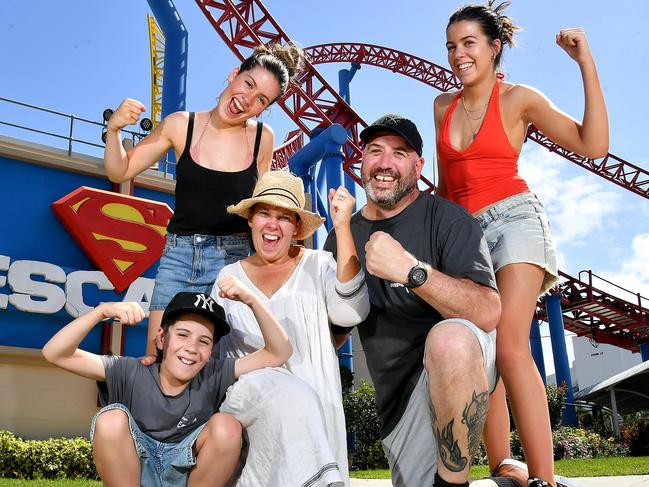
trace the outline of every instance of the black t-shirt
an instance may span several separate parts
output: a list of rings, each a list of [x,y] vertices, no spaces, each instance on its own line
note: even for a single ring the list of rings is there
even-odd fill
[[[174,396],[165,395],[160,388],[159,365],[143,366],[138,359],[132,357],[102,356],[106,376],[105,389],[100,382],[100,399],[103,405],[114,403],[120,403],[126,406],[142,432],[159,441],[169,443],[178,443],[198,427],[208,421],[212,415],[216,413],[225,396],[228,387],[235,381],[234,366],[236,359],[210,360],[182,392]]]
[[[381,435],[384,439],[399,421],[421,371],[426,336],[432,327],[443,318],[437,310],[399,283],[391,283],[366,273],[371,309],[368,318],[359,325],[359,332],[371,377],[376,387],[378,412],[381,420]],[[470,279],[480,284],[497,289],[488,248],[479,224],[460,206],[441,198],[422,192],[418,198],[399,214],[391,218],[375,221],[364,218],[359,210],[352,218],[351,229],[361,265],[365,270],[365,245],[372,233],[382,231],[392,236],[412,255],[439,271],[453,277]],[[323,248],[335,253],[335,233],[331,231]]]

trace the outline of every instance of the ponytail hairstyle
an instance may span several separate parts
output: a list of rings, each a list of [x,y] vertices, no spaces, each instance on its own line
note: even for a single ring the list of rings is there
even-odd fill
[[[301,74],[304,63],[304,54],[301,48],[292,43],[288,43],[283,46],[279,44],[274,44],[269,47],[262,45],[256,47],[253,52],[240,66],[239,73],[251,70],[256,67],[265,69],[274,75],[280,86],[280,93],[277,98],[271,101],[271,105],[280,97],[286,93],[289,83],[296,75]]]
[[[494,59],[494,66],[499,67],[503,49],[506,44],[511,47],[515,47],[514,34],[521,28],[513,24],[512,19],[502,13],[511,3],[511,1],[504,1],[494,7],[495,0],[488,0],[488,5],[474,4],[468,5],[460,8],[452,14],[447,25],[447,29],[454,23],[464,20],[477,22],[480,25],[483,32],[491,42],[497,39],[501,41],[501,48]]]

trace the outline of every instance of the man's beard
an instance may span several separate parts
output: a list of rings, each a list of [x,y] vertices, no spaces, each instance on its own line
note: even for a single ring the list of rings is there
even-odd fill
[[[363,179],[363,185],[368,199],[377,206],[382,209],[387,210],[394,208],[403,198],[411,193],[417,186],[417,179],[416,170],[413,168],[406,176],[401,177],[395,172],[388,170],[378,170],[368,177]],[[374,190],[372,187],[372,181],[377,174],[388,175],[394,177],[397,181],[397,185],[391,190],[380,190],[380,194],[375,194]]]

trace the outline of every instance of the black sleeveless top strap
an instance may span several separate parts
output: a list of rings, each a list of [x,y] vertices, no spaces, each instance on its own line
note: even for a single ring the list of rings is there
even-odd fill
[[[193,160],[190,152],[195,116],[194,112],[190,112],[185,147],[178,161],[176,171],[175,212],[167,228],[169,232],[181,235],[192,235],[197,234],[219,236],[250,232],[246,219],[226,213],[226,207],[252,195],[253,190],[258,178],[257,161],[263,127],[262,123],[258,122],[252,160],[246,169],[234,172],[214,170],[202,166]]]

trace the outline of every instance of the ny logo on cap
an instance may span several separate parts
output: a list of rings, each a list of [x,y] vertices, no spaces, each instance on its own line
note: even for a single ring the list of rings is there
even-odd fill
[[[213,312],[213,308],[214,300],[210,297],[209,297],[204,294],[197,294],[196,297],[197,298],[195,302],[194,303],[194,307],[200,307],[205,310],[205,309],[209,308],[209,312]]]
[[[403,117],[396,115],[389,114],[384,117],[384,121],[382,122],[388,125],[398,125],[403,119]]]

